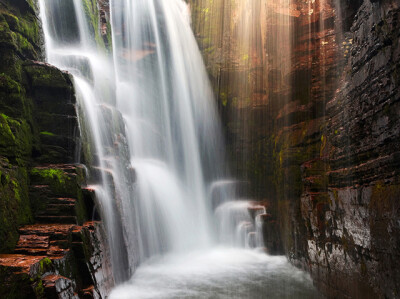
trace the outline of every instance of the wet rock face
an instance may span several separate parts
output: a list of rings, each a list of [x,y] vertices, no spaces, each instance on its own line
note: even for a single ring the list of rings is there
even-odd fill
[[[320,258],[327,260],[325,266],[309,255],[314,269],[318,271],[333,272],[331,277],[341,277],[328,287],[326,281],[330,276],[315,275],[326,290],[334,294],[347,293],[352,296],[381,297],[394,298],[398,296],[400,288],[399,255],[399,193],[399,139],[400,133],[399,118],[400,106],[399,81],[396,75],[400,59],[399,52],[399,4],[395,1],[383,1],[375,2],[365,1],[359,8],[354,17],[347,40],[351,41],[343,76],[336,96],[327,103],[326,155],[329,168],[326,173],[328,178],[327,200],[322,205],[322,212],[302,216],[303,220],[319,216],[327,225],[319,228],[311,225],[310,236],[318,236],[315,248],[321,252]],[[334,249],[326,250],[327,246]],[[355,291],[354,285],[359,286]]]
[[[86,222],[81,226],[70,224],[38,224],[25,226],[20,229],[20,238],[14,254],[0,254],[0,295],[4,298],[105,298],[106,294],[113,285],[112,276],[108,270],[106,252],[99,243],[102,234],[100,224],[95,222]]]
[[[31,2],[19,1],[2,1],[0,15],[0,156],[0,205],[1,209],[0,226],[0,240],[4,240],[0,246],[0,252],[7,252],[13,249],[18,239],[17,226],[29,223],[33,220],[28,191],[31,165],[35,163],[71,163],[74,159],[75,146],[78,136],[75,108],[75,99],[70,76],[51,66],[35,61],[41,58],[41,45],[40,30],[34,8]]]
[[[284,8],[288,1],[274,2],[260,0],[250,2],[255,7],[245,7],[249,1],[215,1],[211,4],[206,1],[192,1],[193,26],[213,82],[226,130],[228,146],[237,175],[251,181],[254,195],[261,199],[268,197],[273,220],[279,224],[284,250],[293,263],[309,271],[320,289],[329,297],[344,298],[394,298],[400,295],[399,276],[399,169],[400,106],[399,53],[399,1],[392,0],[374,1],[291,1],[290,7]],[[250,33],[244,39],[239,37],[240,27]],[[250,24],[241,22],[241,17],[250,15]],[[291,41],[289,48],[282,44],[286,37]],[[235,51],[240,44],[248,53]]]
[[[77,160],[76,155],[80,136],[76,111],[76,101],[70,75],[38,60],[43,60],[41,31],[36,14],[36,2],[29,0],[0,0],[0,298],[104,298],[113,283],[107,248],[103,247],[104,234],[100,222],[90,222],[94,207],[93,197],[83,189],[86,183],[84,168],[74,164]]]

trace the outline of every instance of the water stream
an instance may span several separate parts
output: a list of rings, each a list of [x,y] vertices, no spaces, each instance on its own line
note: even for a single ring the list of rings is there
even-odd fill
[[[292,267],[284,257],[272,257],[253,247],[262,247],[260,219],[266,208],[253,205],[250,200],[236,200],[235,181],[229,179],[224,159],[224,146],[219,121],[206,71],[191,28],[188,5],[182,0],[110,0],[112,38],[112,51],[106,48],[96,26],[97,10],[92,1],[39,0],[45,38],[47,61],[73,74],[78,104],[84,159],[89,169],[89,180],[97,195],[97,202],[107,233],[115,282],[118,286],[111,294],[111,298],[309,298],[317,295],[308,276]]]

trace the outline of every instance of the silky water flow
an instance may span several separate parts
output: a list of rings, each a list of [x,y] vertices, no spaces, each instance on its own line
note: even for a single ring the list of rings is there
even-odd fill
[[[266,208],[254,206],[250,201],[235,200],[235,181],[227,179],[220,125],[211,89],[201,55],[191,29],[189,8],[183,0],[110,0],[112,38],[112,51],[107,50],[97,28],[96,9],[87,1],[39,0],[48,62],[72,74],[76,93],[84,160],[88,167],[90,186],[96,191],[97,207],[105,226],[116,288],[110,293],[110,298],[265,298],[300,297],[309,298],[317,295],[308,276],[290,265],[284,257],[272,257],[253,247],[262,247],[260,220]]]

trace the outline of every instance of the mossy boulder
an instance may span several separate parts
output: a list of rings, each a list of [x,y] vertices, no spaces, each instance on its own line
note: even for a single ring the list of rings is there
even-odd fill
[[[33,15],[27,14],[23,15],[17,10],[4,11],[0,10],[0,48],[7,49],[11,49],[23,56],[30,59],[39,59],[40,35],[39,29],[34,13]]]
[[[24,64],[24,69],[30,79],[31,85],[34,88],[42,87],[47,88],[59,88],[69,90],[72,88],[71,84],[71,80],[67,74],[52,66],[44,63],[32,62],[28,62]]]

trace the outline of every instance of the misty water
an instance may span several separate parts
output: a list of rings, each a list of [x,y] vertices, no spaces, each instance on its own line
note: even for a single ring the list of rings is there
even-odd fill
[[[271,298],[320,298],[314,289],[310,278],[301,271],[295,268],[288,263],[285,257],[277,256],[271,256],[259,251],[220,247],[203,252],[195,252],[185,255],[171,255],[149,261],[140,267],[130,281],[116,288],[111,294],[110,298],[116,299],[145,298]]]
[[[88,179],[97,196],[97,206],[105,228],[116,287],[111,293],[110,298],[310,298],[318,296],[308,275],[290,265],[285,257],[270,256],[262,251],[263,241],[259,222],[266,209],[249,200],[239,199],[225,162],[224,145],[214,98],[200,52],[190,26],[190,9],[183,0],[110,0],[110,16],[112,43],[107,49],[95,25],[96,9],[87,6],[90,1],[39,0],[48,62],[73,74],[76,92],[84,162],[88,167]],[[253,214],[249,213],[251,208],[257,211]]]

